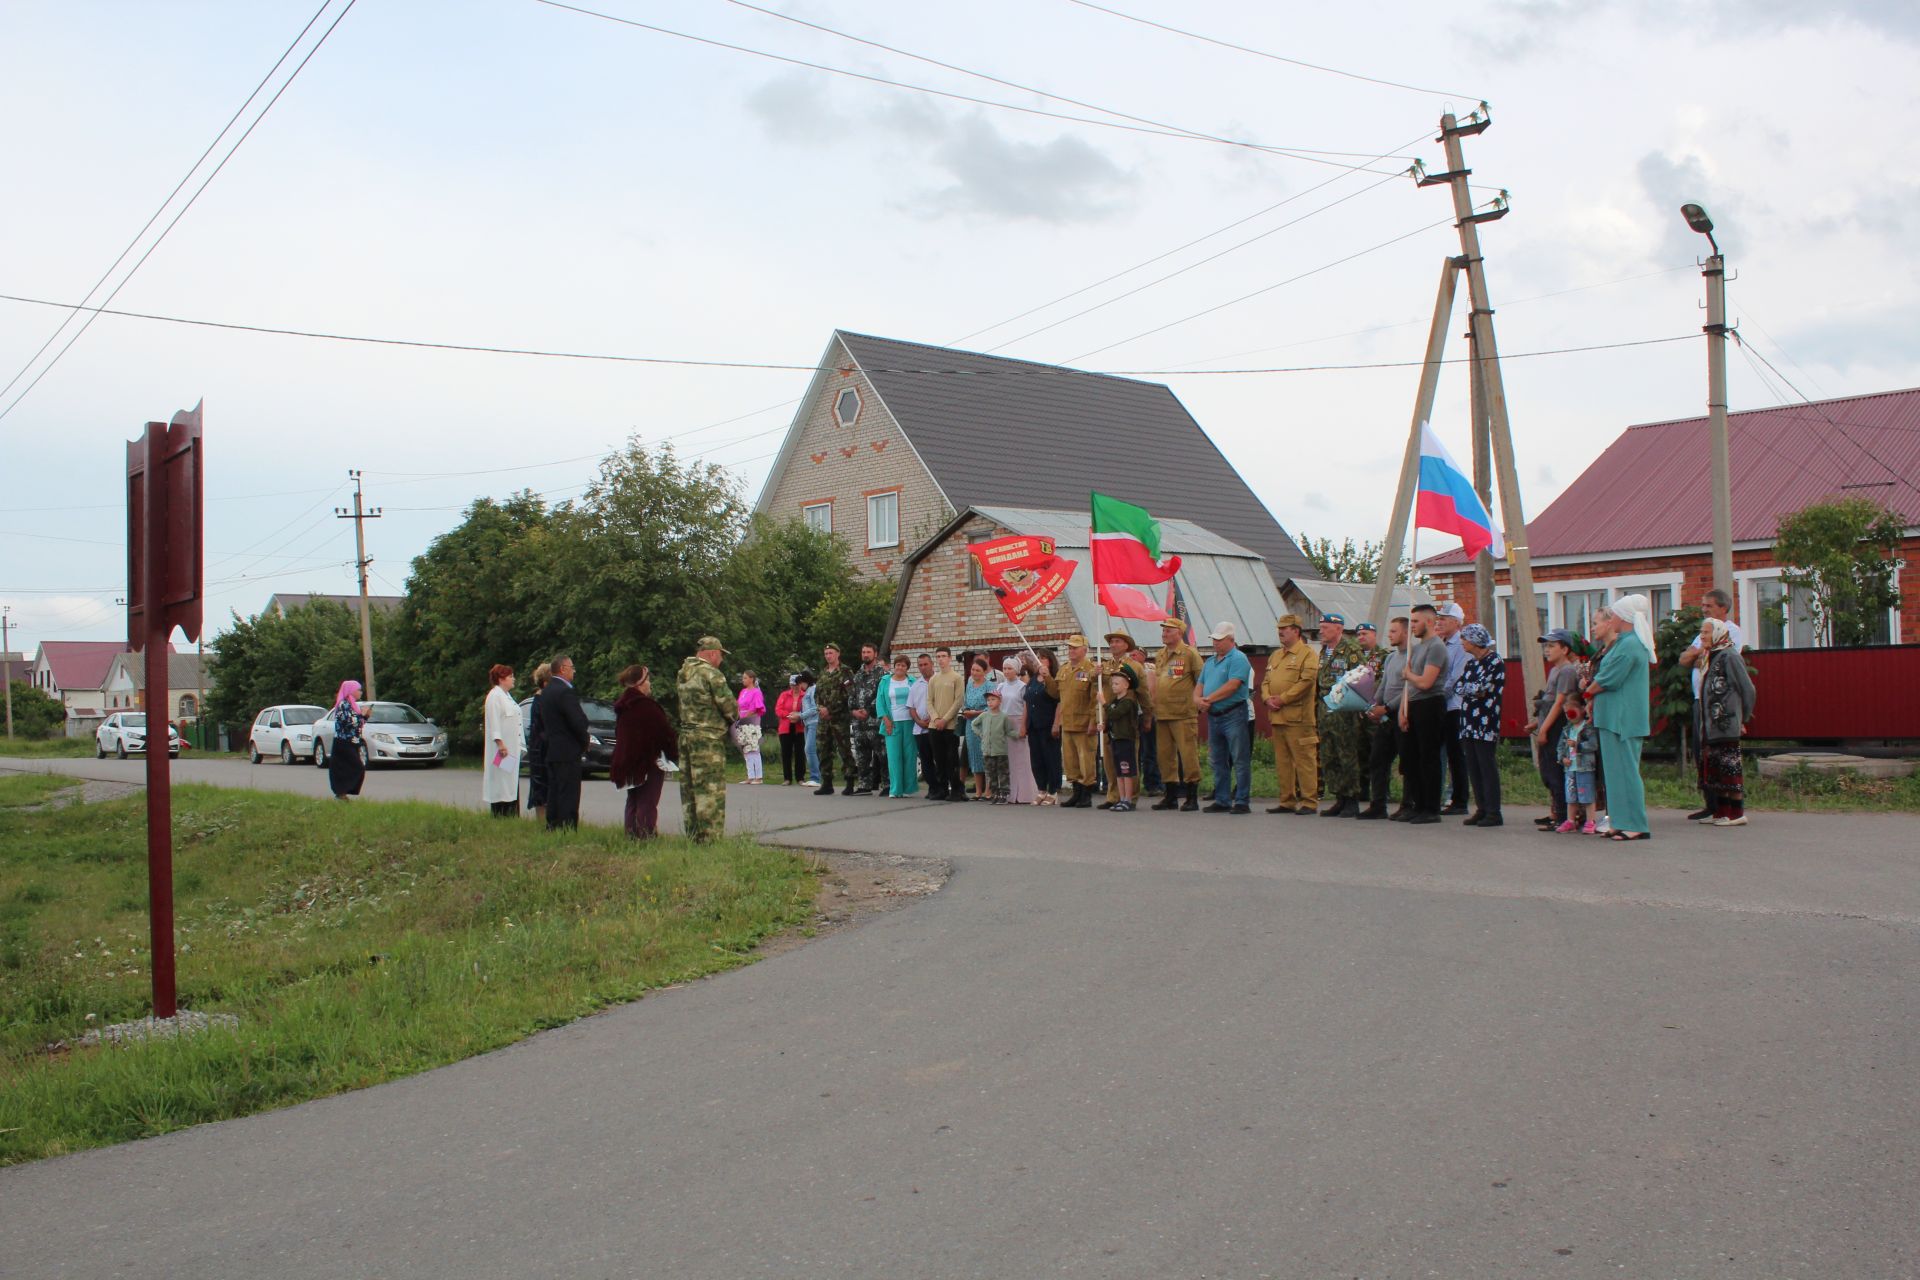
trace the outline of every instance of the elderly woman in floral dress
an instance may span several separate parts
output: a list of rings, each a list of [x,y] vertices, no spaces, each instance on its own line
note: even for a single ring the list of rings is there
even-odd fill
[[[1701,745],[1701,777],[1710,813],[1700,821],[1719,827],[1747,825],[1744,806],[1744,770],[1741,741],[1755,708],[1755,689],[1727,621],[1706,617],[1699,636],[1704,657],[1702,683],[1695,704],[1696,739]]]
[[[1491,634],[1485,626],[1475,623],[1464,626],[1459,633],[1467,659],[1453,688],[1461,700],[1460,743],[1475,805],[1473,813],[1464,820],[1466,826],[1495,827],[1503,825],[1501,792],[1497,758],[1506,675],[1506,664],[1495,649]]]

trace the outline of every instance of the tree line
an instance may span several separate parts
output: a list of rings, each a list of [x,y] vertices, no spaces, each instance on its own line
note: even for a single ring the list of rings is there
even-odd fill
[[[681,461],[669,447],[653,450],[635,441],[602,461],[595,480],[581,497],[550,505],[532,493],[474,501],[461,520],[413,560],[399,609],[372,618],[377,691],[383,699],[409,702],[449,731],[456,748],[477,749],[488,668],[498,662],[513,666],[522,678],[516,697],[529,695],[532,668],[562,651],[575,657],[582,694],[612,700],[615,673],[632,662],[648,665],[670,712],[673,675],[701,635],[718,634],[730,649],[729,674],[748,668],[776,675],[816,663],[826,641],[849,646],[878,639],[894,595],[892,584],[859,581],[844,541],[794,520],[778,521],[751,514],[738,486],[719,466]],[[245,726],[261,707],[286,701],[330,705],[341,680],[362,677],[357,611],[318,600],[290,613],[238,617],[210,645],[216,675],[207,710],[220,723]]]

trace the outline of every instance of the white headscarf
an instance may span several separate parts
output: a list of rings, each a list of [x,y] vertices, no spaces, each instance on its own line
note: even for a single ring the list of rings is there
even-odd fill
[[[1657,655],[1650,603],[1645,595],[1629,594],[1618,598],[1611,603],[1610,610],[1620,621],[1628,623],[1644,645],[1649,655],[1650,662],[1657,665]]]
[[[1708,639],[1707,646],[1710,650],[1729,646],[1733,637],[1728,623],[1723,620],[1709,617],[1704,620],[1703,626]]]

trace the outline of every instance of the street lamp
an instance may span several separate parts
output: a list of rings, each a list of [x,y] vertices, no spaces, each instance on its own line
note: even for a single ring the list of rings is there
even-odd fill
[[[1730,452],[1727,417],[1726,364],[1726,343],[1729,332],[1726,319],[1724,259],[1713,235],[1714,224],[1702,204],[1688,203],[1680,209],[1689,229],[1706,237],[1713,252],[1701,266],[1706,288],[1707,324],[1702,328],[1708,337],[1708,397],[1713,497],[1712,577],[1715,588],[1732,596],[1732,544],[1730,486]]]

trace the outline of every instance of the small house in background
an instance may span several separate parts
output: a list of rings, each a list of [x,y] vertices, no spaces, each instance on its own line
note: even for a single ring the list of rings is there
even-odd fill
[[[1887,612],[1876,637],[1883,643],[1920,643],[1920,399],[1920,388],[1739,412],[1729,415],[1735,594],[1734,611],[1750,648],[1806,648],[1821,644],[1805,602],[1791,599],[1772,549],[1780,519],[1816,503],[1850,497],[1867,497],[1900,515],[1905,527],[1900,606]],[[1645,593],[1659,616],[1697,600],[1711,587],[1712,493],[1708,419],[1701,417],[1632,427],[1622,434],[1561,496],[1528,523],[1541,630],[1563,626],[1586,635],[1596,610],[1622,594]],[[1422,561],[1438,599],[1456,599],[1470,619],[1478,619],[1472,564],[1457,550]],[[1517,632],[1506,562],[1496,564],[1497,638],[1502,653],[1511,653]]]
[[[1350,631],[1363,621],[1373,622],[1383,643],[1391,616],[1407,616],[1416,600],[1412,587],[1404,584],[1395,587],[1388,617],[1371,617],[1375,587],[1370,583],[1342,582],[1305,578],[1290,578],[1281,584],[1279,590],[1287,610],[1300,616],[1311,631],[1327,613],[1337,613],[1343,616]]]
[[[1093,489],[1145,507],[1160,521],[1192,521],[1262,558],[1274,578],[1312,572],[1299,548],[1167,386],[1022,360],[838,331],[828,344],[756,504],[756,511],[781,519],[799,519],[846,540],[856,569],[868,579],[896,578],[908,558],[970,508],[987,505],[1028,510],[1084,512]]]
[[[29,684],[61,702],[66,712],[66,735],[84,738],[111,712],[138,706],[130,691],[109,687],[118,660],[129,657],[123,641],[49,641],[42,641],[25,677]]]
[[[276,593],[271,595],[263,612],[285,618],[288,613],[316,602],[328,602],[340,605],[358,616],[360,597],[357,593]],[[370,595],[367,602],[375,612],[388,613],[398,610],[404,601],[404,597],[397,595]]]
[[[171,724],[197,720],[207,691],[202,655],[197,652],[170,651],[168,662],[168,703],[166,718]],[[147,710],[144,655],[137,653],[119,653],[114,658],[105,679],[108,711],[132,709]]]
[[[967,549],[970,544],[1015,534],[1050,538],[1059,557],[1079,564],[1061,597],[1029,614],[1023,629],[1035,649],[1051,649],[1064,658],[1066,637],[1077,632],[1086,635],[1094,652],[1105,653],[1104,634],[1114,628],[1126,630],[1141,649],[1151,654],[1160,646],[1160,627],[1153,621],[1110,618],[1098,601],[1090,564],[1090,517],[1087,511],[980,506],[967,508],[908,555],[883,643],[894,652],[917,654],[945,645],[956,653],[980,652],[996,660],[1025,648]],[[1210,630],[1220,620],[1232,621],[1259,679],[1267,651],[1276,643],[1278,618],[1287,611],[1265,558],[1190,521],[1161,520],[1161,553],[1180,555],[1182,564],[1172,583],[1202,655],[1211,652]],[[1147,590],[1157,600],[1167,599],[1166,585]]]

